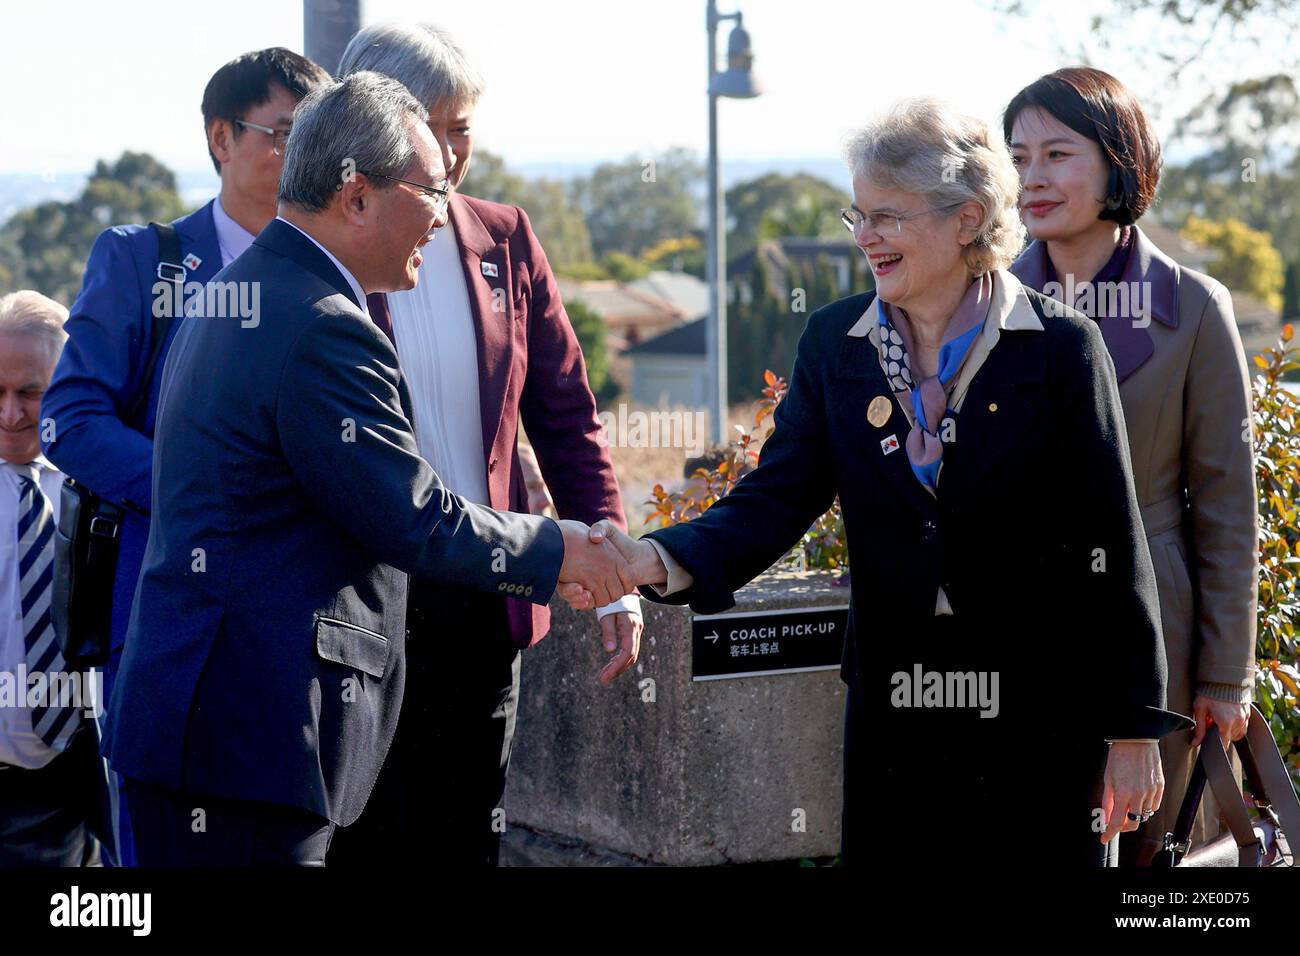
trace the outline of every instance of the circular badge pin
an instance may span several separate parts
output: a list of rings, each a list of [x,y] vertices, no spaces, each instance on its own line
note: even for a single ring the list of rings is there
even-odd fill
[[[891,401],[888,397],[882,395],[874,397],[868,406],[867,417],[871,425],[875,427],[882,427],[889,421],[892,412]]]

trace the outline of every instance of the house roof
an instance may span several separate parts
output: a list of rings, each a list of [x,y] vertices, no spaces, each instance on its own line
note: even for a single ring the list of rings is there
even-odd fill
[[[676,322],[686,317],[685,313],[659,296],[613,280],[601,280],[581,281],[557,276],[557,286],[564,301],[581,301],[608,323],[621,323],[650,320],[665,324]]]
[[[707,283],[696,276],[687,273],[658,270],[650,272],[647,276],[626,284],[629,289],[651,295],[678,309],[684,318],[691,319],[707,314],[709,307],[709,289]]]
[[[705,319],[697,319],[646,340],[626,350],[625,355],[672,355],[694,357],[704,357],[707,350],[707,323]]]

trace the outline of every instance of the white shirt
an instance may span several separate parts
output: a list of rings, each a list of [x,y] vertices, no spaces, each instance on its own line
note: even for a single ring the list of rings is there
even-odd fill
[[[481,419],[478,346],[473,314],[454,227],[449,221],[424,248],[419,281],[414,289],[389,293],[387,299],[402,370],[409,387],[413,404],[413,423],[419,450],[449,489],[467,500],[484,505],[490,504]],[[629,595],[598,610],[598,618],[624,610],[640,615],[639,596]]]
[[[26,655],[18,566],[19,558],[17,533],[20,503],[19,470],[27,468],[0,459],[0,672],[5,672],[7,681],[16,681],[20,666],[26,666]],[[34,732],[29,708],[0,707],[0,762],[30,769],[39,769],[52,761],[59,751],[50,747]],[[64,476],[42,455],[32,463],[38,467],[41,489],[53,506],[53,520],[57,522],[60,508],[60,488]],[[15,685],[15,690],[26,696],[26,688]],[[0,786],[4,785],[2,775],[8,771],[0,770]]]
[[[490,504],[481,419],[479,371],[475,326],[454,229],[449,222],[424,249],[418,284],[411,290],[388,293],[387,298],[403,374],[407,380],[413,404],[413,422],[420,454],[429,462],[447,487],[471,502],[486,505]]]
[[[324,253],[336,267],[351,287],[361,310],[369,317],[368,309],[366,303],[366,294],[352,273],[323,245],[303,229],[277,215],[276,219],[289,225],[306,237]]]
[[[223,266],[227,266],[250,247],[256,237],[230,217],[223,207],[219,195],[213,205],[213,219]]]

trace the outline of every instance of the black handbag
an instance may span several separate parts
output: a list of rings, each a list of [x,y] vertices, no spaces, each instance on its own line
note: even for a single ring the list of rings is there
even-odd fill
[[[125,510],[100,496],[84,484],[68,477],[60,490],[60,513],[54,536],[54,552],[51,619],[64,660],[74,669],[107,664],[111,647],[112,598]],[[147,406],[152,380],[173,318],[171,309],[154,309],[151,350],[127,417],[138,420]],[[182,286],[186,275],[177,234],[170,224],[149,223],[159,237],[158,278]],[[181,300],[179,287],[173,302]]]
[[[1163,849],[1152,859],[1152,868],[1189,867],[1256,867],[1295,866],[1294,853],[1300,842],[1300,802],[1263,714],[1252,705],[1246,738],[1234,742],[1254,799],[1245,799],[1236,784],[1227,755],[1216,728],[1211,727],[1201,745],[1198,759],[1172,833],[1166,833]],[[1208,781],[1230,831],[1198,847],[1191,847],[1189,837]],[[1252,820],[1248,809],[1253,807],[1261,816]]]

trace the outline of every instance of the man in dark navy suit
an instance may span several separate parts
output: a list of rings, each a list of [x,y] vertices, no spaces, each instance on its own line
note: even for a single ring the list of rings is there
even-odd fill
[[[410,419],[411,400],[392,344],[366,311],[366,293],[414,288],[426,245],[446,219],[445,171],[423,107],[394,80],[363,71],[308,95],[296,111],[279,190],[280,214],[211,285],[237,290],[240,313],[191,315],[176,337],[163,374],[153,468],[153,520],[114,697],[109,704],[106,754],[128,783],[141,865],[322,865],[336,825],[347,826],[360,816],[394,735],[405,684],[405,615],[409,573],[545,604],[559,581],[579,583],[601,604],[632,590],[626,565],[609,542],[591,543],[581,522],[499,512],[454,495],[419,455]],[[445,633],[441,640],[472,640],[473,634]]]
[[[109,227],[97,239],[87,265],[84,283],[66,327],[69,338],[42,407],[44,416],[56,425],[45,441],[46,455],[59,469],[125,510],[112,604],[110,658],[104,670],[104,699],[111,699],[148,532],[150,511],[154,422],[160,375],[145,378],[154,339],[153,288],[159,280],[160,235],[146,226],[135,224]],[[222,66],[208,82],[201,100],[209,154],[222,183],[219,195],[198,210],[173,222],[180,260],[173,264],[189,283],[205,283],[243,251],[274,216],[284,148],[296,104],[306,93],[329,80],[328,74],[311,60],[282,47],[249,52]],[[117,865],[134,865],[130,819],[126,803],[120,800],[116,816]],[[164,342],[155,368],[160,370],[170,342]],[[173,336],[180,322],[172,322],[169,334]]]

